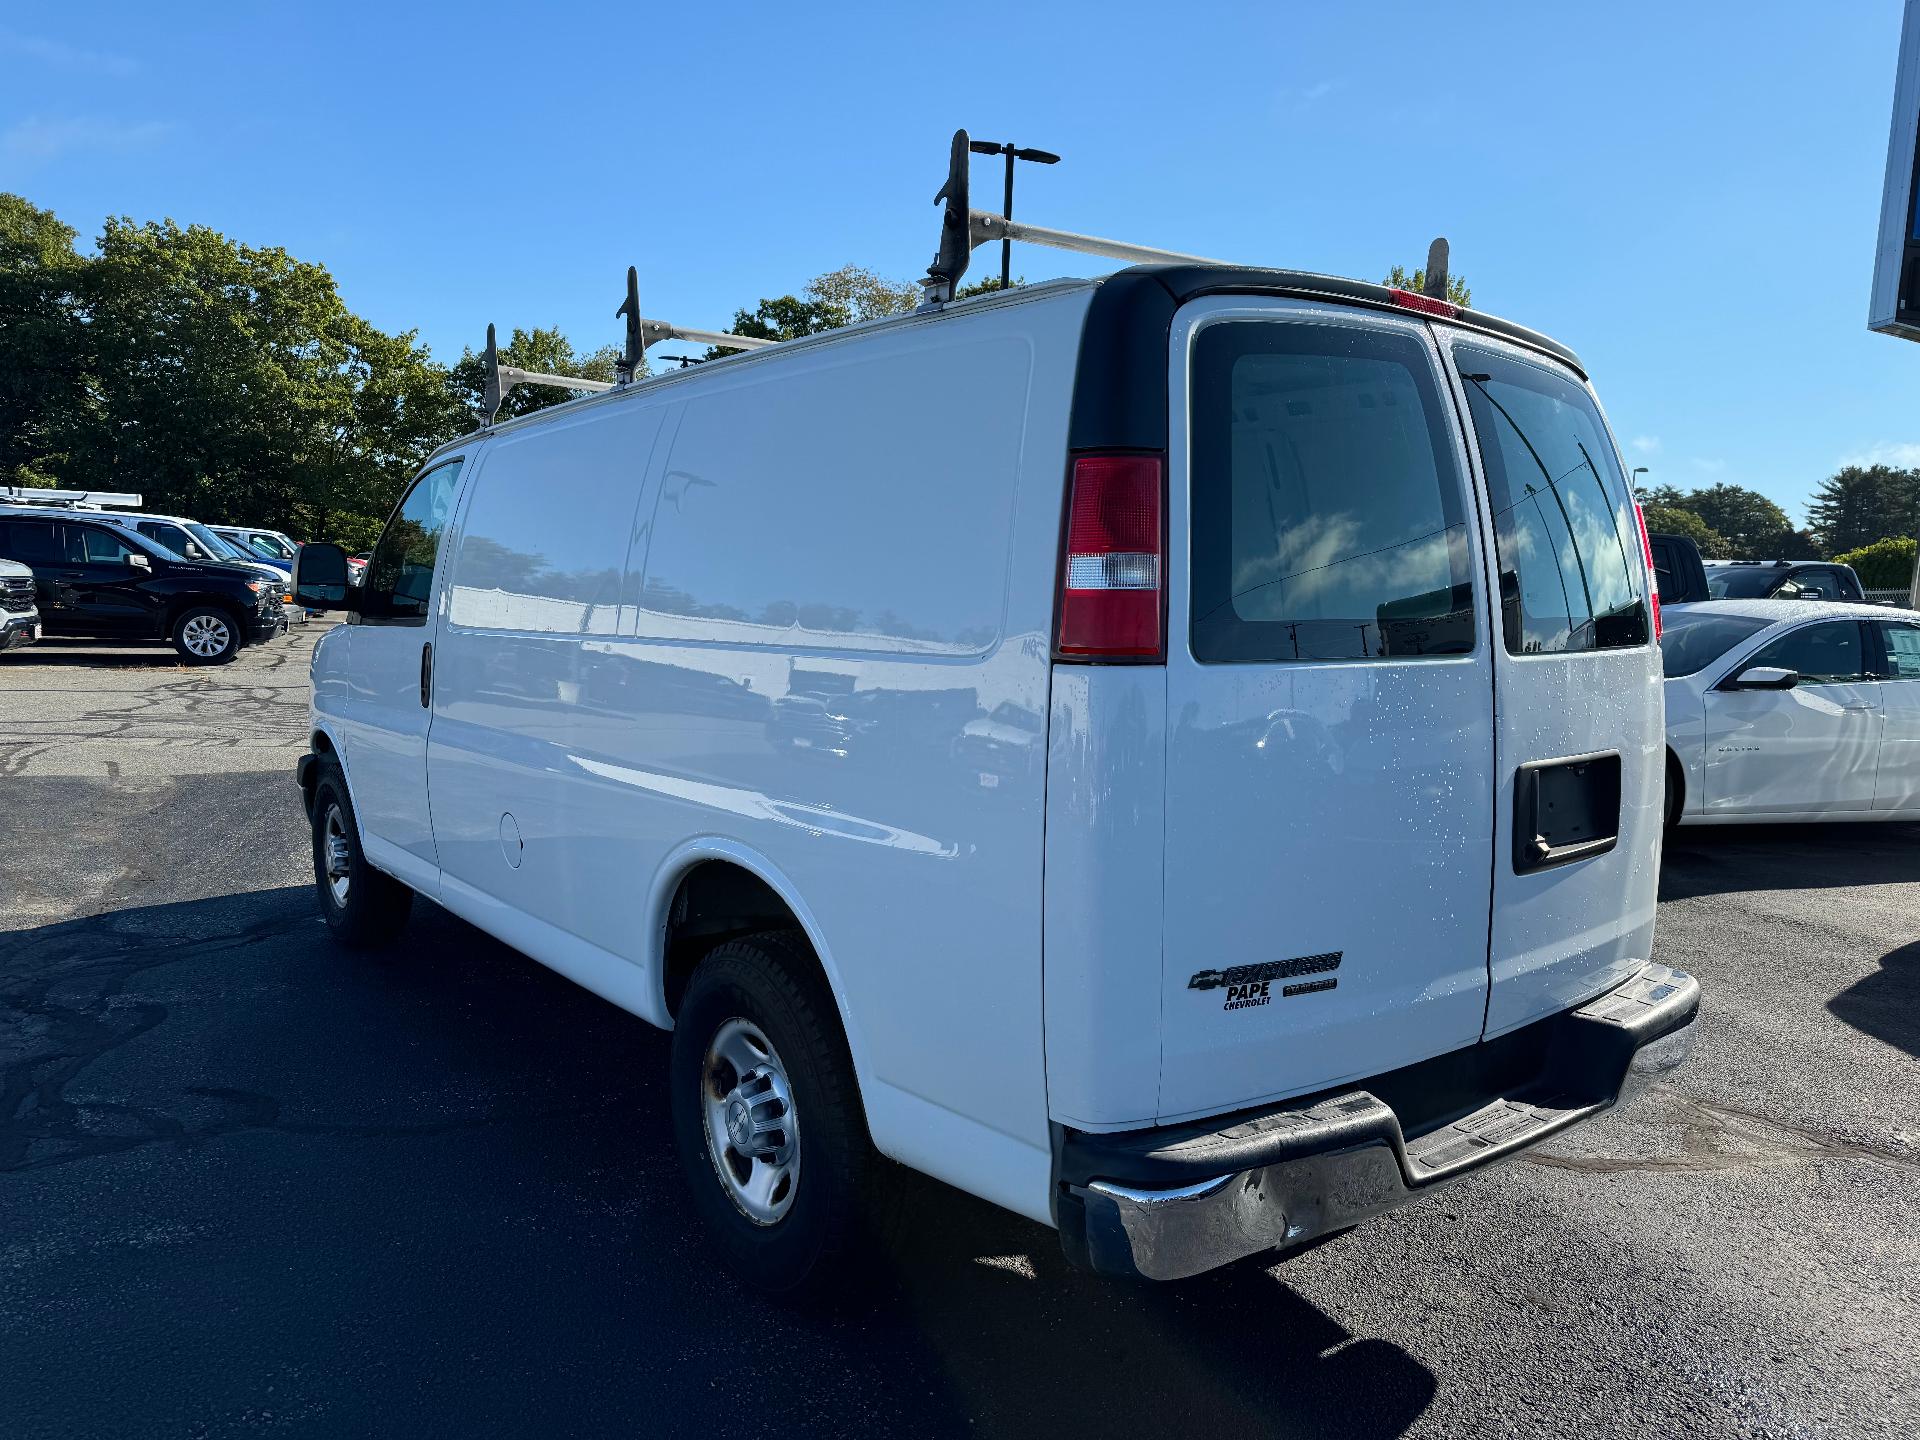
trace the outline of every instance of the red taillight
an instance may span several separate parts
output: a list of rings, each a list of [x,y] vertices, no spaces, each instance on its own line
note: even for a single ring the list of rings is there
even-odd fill
[[[1653,638],[1658,641],[1664,631],[1657,584],[1657,576],[1643,509],[1639,502],[1635,500],[1634,507],[1646,565],[1646,582],[1652,625]]]
[[[1134,454],[1078,455],[1073,464],[1064,561],[1062,566],[1058,656],[1073,659],[1113,658],[1163,659],[1163,593],[1165,570],[1162,464],[1159,456]]]
[[[1388,292],[1392,303],[1398,307],[1449,318],[1457,317],[1458,307],[1443,299],[1404,289],[1390,287]]]

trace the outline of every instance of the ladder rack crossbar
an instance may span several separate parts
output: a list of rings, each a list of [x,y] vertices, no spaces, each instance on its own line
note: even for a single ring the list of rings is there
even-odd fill
[[[591,393],[602,393],[616,388],[615,383],[524,370],[514,366],[500,365],[498,371],[503,392],[517,385],[526,384],[547,386]]]
[[[971,211],[969,217],[970,238],[973,249],[994,240],[1008,239],[1133,263],[1178,263],[1225,264],[1216,259],[1011,221],[1000,215],[981,211]]]

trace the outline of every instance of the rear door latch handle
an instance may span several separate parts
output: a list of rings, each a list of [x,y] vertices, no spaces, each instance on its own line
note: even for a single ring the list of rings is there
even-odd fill
[[[432,642],[423,643],[420,665],[420,702],[423,708],[430,708],[432,691]]]

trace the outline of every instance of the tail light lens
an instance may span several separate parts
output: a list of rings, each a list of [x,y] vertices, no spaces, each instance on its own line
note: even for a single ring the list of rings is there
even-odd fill
[[[1636,500],[1634,507],[1646,565],[1647,596],[1650,610],[1653,638],[1657,642],[1664,632],[1657,583],[1657,577],[1643,507]]]
[[[1062,567],[1057,654],[1061,659],[1164,659],[1164,590],[1166,574],[1163,465],[1158,455],[1124,454],[1082,454],[1073,461],[1065,553]]]

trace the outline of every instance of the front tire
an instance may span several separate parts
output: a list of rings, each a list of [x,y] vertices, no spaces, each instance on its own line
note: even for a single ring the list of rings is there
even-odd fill
[[[361,850],[357,825],[344,777],[335,762],[324,762],[314,789],[311,811],[313,860],[317,896],[322,915],[334,937],[349,948],[370,949],[390,944],[405,926],[414,896],[407,886],[370,866]]]
[[[229,663],[236,657],[243,643],[240,627],[231,614],[217,607],[203,606],[189,609],[176,618],[171,634],[171,643],[188,665],[203,666]]]
[[[852,1064],[835,1008],[804,939],[795,932],[769,932],[721,944],[699,964],[683,996],[672,1037],[671,1098],[676,1142],[696,1209],[727,1264],[745,1283],[768,1293],[789,1294],[834,1279],[863,1237],[864,1202],[873,1161]]]

